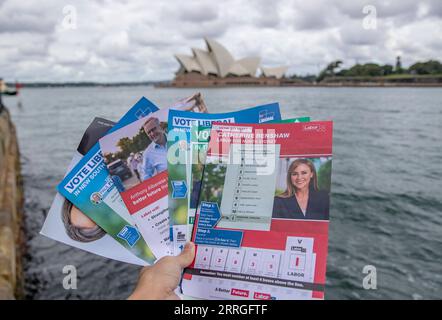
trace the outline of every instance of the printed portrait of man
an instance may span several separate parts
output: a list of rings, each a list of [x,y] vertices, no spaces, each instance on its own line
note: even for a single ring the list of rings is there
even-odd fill
[[[102,199],[103,201],[101,194],[98,192],[96,192],[91,195],[91,199],[92,203],[97,204],[101,203]]]
[[[155,117],[149,117],[143,125],[144,131],[148,137],[152,141],[143,153],[142,172],[143,175],[142,178],[143,181],[150,178],[159,173],[167,169],[167,137],[165,132],[163,128],[161,127],[159,119]]]

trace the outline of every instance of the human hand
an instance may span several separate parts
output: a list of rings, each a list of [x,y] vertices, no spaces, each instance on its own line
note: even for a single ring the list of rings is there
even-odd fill
[[[167,256],[160,259],[154,265],[145,267],[141,270],[138,283],[133,293],[129,296],[128,300],[176,300],[180,298],[174,292],[178,285],[180,280],[182,269],[188,266],[192,263],[195,255],[195,246],[192,242],[188,242],[179,256]]]

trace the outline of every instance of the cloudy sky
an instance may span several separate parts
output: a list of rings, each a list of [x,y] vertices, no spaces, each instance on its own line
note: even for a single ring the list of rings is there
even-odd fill
[[[403,65],[407,66],[417,60],[442,59],[442,0],[386,0],[382,1],[370,0],[254,0],[201,1],[91,0],[78,1],[50,0],[33,1],[27,0],[0,0],[0,75],[7,80],[34,81],[135,81],[172,79],[179,66],[172,54],[179,53],[190,54],[190,47],[205,48],[203,37],[210,37],[222,43],[237,58],[248,56],[261,56],[263,66],[289,65],[289,74],[299,74],[316,73],[329,62],[336,59],[344,60],[345,66],[369,61],[394,64],[396,55],[402,56]]]

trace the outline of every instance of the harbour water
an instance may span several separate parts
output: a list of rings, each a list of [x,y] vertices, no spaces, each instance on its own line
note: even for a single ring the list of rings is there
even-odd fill
[[[334,120],[334,139],[329,251],[327,271],[326,299],[417,299],[442,298],[442,142],[442,88],[214,88],[201,90],[210,112],[224,112],[275,101],[279,102],[284,117],[309,116],[314,120]],[[25,260],[26,298],[33,299],[116,299],[127,297],[136,283],[139,267],[105,259],[56,242],[38,234],[55,193],[55,186],[62,178],[82,133],[94,116],[101,116],[115,121],[143,94],[159,106],[166,106],[178,99],[194,93],[193,89],[156,89],[152,87],[127,87],[49,88],[23,89],[19,97],[5,97],[4,102],[9,108],[16,126],[20,145],[26,198],[25,207],[25,226],[28,246]],[[63,275],[62,270],[65,265],[77,266],[78,281],[76,290],[65,290],[62,285]],[[377,290],[365,290],[362,285],[364,276],[363,269],[368,264],[377,269]]]

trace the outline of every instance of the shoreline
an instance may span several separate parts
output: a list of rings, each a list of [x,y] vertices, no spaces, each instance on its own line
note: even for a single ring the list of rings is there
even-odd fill
[[[158,88],[175,88],[179,89],[186,88],[258,88],[304,88],[308,87],[309,88],[442,88],[442,83],[331,83],[325,84],[317,83],[319,84],[309,83],[286,84],[280,85],[222,85],[204,86],[200,85],[190,86],[177,86],[170,83],[147,84],[145,85],[126,83],[128,84],[103,85],[87,84],[83,85],[71,84],[67,84],[35,85],[37,84],[29,85],[23,85],[21,89],[35,89],[58,88],[99,88],[122,87],[138,87],[142,86]],[[4,98],[8,98],[6,95]]]
[[[331,84],[312,84],[304,83],[306,84],[274,85],[227,85],[205,86],[176,86],[172,84],[168,84],[154,85],[155,88],[261,88],[265,87],[274,88],[289,88],[298,87],[302,88],[306,87],[313,88],[352,88],[356,87],[361,88],[395,88],[402,87],[409,88],[407,87],[420,88],[442,88],[442,83],[421,83],[417,84],[405,83],[384,83],[356,84],[358,83],[352,84],[335,83]]]

